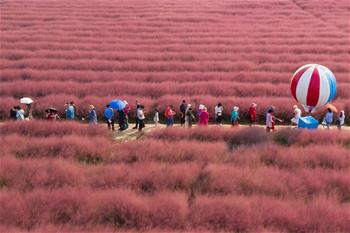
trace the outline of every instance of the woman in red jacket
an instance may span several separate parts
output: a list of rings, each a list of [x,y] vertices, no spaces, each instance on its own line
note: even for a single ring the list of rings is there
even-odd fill
[[[257,105],[254,103],[253,102],[250,106],[249,111],[249,118],[250,126],[256,123],[256,109]]]
[[[200,120],[199,125],[207,126],[209,121],[209,112],[208,114],[207,109],[205,106],[200,113],[199,118]]]

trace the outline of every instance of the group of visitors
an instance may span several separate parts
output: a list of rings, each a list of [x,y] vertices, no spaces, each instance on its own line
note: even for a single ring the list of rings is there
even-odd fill
[[[204,104],[199,104],[196,114],[192,105],[183,100],[179,107],[179,114],[178,114],[181,126],[191,128],[197,120],[199,126],[208,126],[210,115],[207,108]],[[123,109],[113,109],[108,103],[103,113],[104,119],[109,129],[113,131],[115,130],[115,119],[118,118],[119,131],[126,130],[129,126],[129,117],[130,107],[127,101],[124,100],[124,105]],[[26,109],[22,109],[21,106],[14,106],[10,111],[10,118],[13,120],[23,120],[32,118],[31,108],[31,104],[26,104]],[[138,129],[140,132],[145,126],[146,115],[145,108],[140,102],[136,101],[135,121],[136,123],[133,129]],[[284,122],[274,115],[275,111],[274,107],[269,107],[266,112],[266,116],[265,120],[267,132],[275,131],[275,121]],[[177,114],[173,105],[170,105],[165,108],[164,115],[166,126],[171,128],[174,124],[175,118]],[[68,120],[73,120],[78,118],[77,107],[72,101],[65,104],[65,118]],[[218,125],[222,125],[224,116],[224,108],[223,104],[219,102],[214,108],[214,113],[215,123]],[[251,103],[247,113],[249,125],[251,126],[255,124],[257,120],[257,103]],[[237,127],[240,119],[239,108],[238,106],[233,106],[230,115],[230,122],[232,127]],[[89,111],[86,120],[91,124],[98,124],[98,119],[96,109],[94,105],[89,105]],[[51,107],[45,110],[45,118],[48,120],[59,120],[58,110]],[[333,112],[332,108],[327,108],[327,111],[323,120],[322,124],[329,129],[331,124],[333,123]],[[294,104],[293,108],[294,112],[294,116],[291,120],[292,124],[298,125],[302,112],[298,106]],[[337,128],[340,129],[345,122],[345,113],[342,109],[336,119]],[[160,119],[160,115],[158,109],[155,109],[153,119],[155,128],[159,125]],[[86,119],[81,116],[82,121]]]
[[[24,120],[28,120],[32,119],[31,104],[26,104],[26,108],[24,109],[19,105],[13,107],[10,111],[10,119],[13,120],[17,120],[21,121]]]

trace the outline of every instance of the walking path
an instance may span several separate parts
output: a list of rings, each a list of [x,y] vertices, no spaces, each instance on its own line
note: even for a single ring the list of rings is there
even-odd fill
[[[146,124],[146,126],[141,132],[135,129],[132,129],[133,125],[127,129],[123,131],[119,131],[117,130],[113,133],[113,137],[116,141],[123,142],[127,141],[140,139],[148,133],[157,130],[166,128],[166,124],[160,124],[156,127],[155,128],[153,124]],[[294,126],[279,125],[281,126],[276,126],[276,130],[286,128],[297,128]],[[343,125],[342,130],[350,133],[350,126],[344,126]],[[231,124],[225,124],[220,127],[231,128]],[[239,125],[238,128],[244,128],[249,127],[248,125]],[[320,124],[318,130],[327,130],[321,125]],[[265,128],[265,125],[256,125],[253,127],[258,127]],[[332,125],[331,130],[337,130],[337,126],[333,126]],[[209,125],[208,127],[219,127],[221,126],[214,125]],[[181,127],[180,124],[176,124],[172,127]],[[199,126],[194,125],[193,128],[197,127]]]

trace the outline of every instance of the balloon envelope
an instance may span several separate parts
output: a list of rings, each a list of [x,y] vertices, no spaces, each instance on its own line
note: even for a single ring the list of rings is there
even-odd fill
[[[125,105],[124,101],[120,100],[112,100],[109,104],[113,109],[120,110],[124,109]]]
[[[291,81],[291,92],[294,98],[303,106],[306,111],[310,112],[316,109],[324,106],[334,98],[336,94],[336,81],[335,77],[331,71],[326,67],[321,65],[315,64],[309,64],[299,68],[294,74]]]

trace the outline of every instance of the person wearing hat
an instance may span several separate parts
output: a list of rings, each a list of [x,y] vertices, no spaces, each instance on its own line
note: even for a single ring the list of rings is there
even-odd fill
[[[298,125],[300,117],[301,117],[301,113],[302,113],[300,109],[299,109],[297,105],[295,105],[293,106],[294,112],[294,116],[291,120],[292,124],[294,124]]]
[[[237,127],[238,125],[239,114],[238,113],[239,107],[235,106],[234,105],[231,115],[231,123],[233,127]]]
[[[200,120],[199,125],[206,126],[208,125],[209,121],[209,113],[207,111],[207,107],[206,109],[205,105],[200,113],[199,118]]]
[[[88,118],[89,124],[97,124],[97,115],[96,110],[94,106],[95,105],[89,105],[89,113]]]
[[[256,110],[257,104],[255,103],[251,103],[248,113],[249,113],[249,120],[250,126],[256,123]]]

